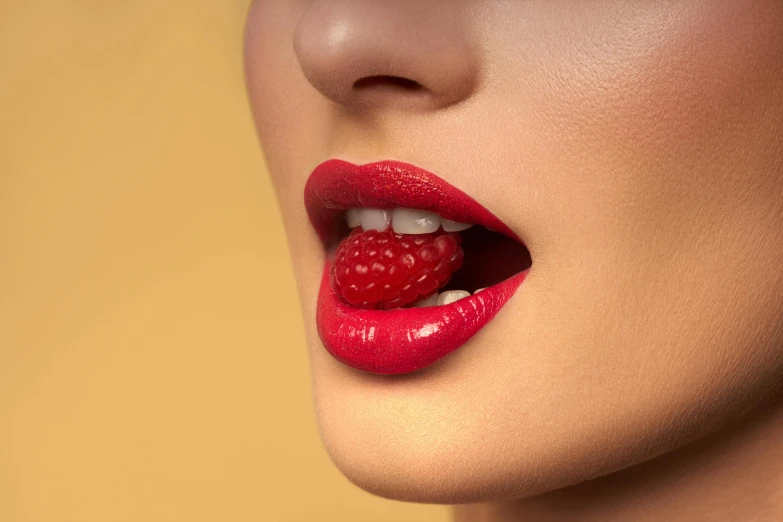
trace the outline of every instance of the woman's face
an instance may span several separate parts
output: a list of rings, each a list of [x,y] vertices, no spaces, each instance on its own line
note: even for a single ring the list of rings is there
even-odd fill
[[[414,501],[467,502],[526,496],[584,480],[644,461],[705,434],[777,391],[783,369],[783,4],[778,0],[483,0],[258,0],[250,9],[246,43],[247,78],[254,117],[283,214],[304,314],[320,433],[330,455],[349,479],[375,494]],[[305,184],[316,166],[332,157],[359,164],[396,159],[429,171],[488,209],[526,244],[532,263],[527,277],[497,315],[461,347],[420,371],[391,376],[364,372],[336,360],[324,347],[316,325],[316,310],[326,253],[303,205]]]

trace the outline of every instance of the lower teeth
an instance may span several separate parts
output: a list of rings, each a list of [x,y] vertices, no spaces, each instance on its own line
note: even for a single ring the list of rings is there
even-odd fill
[[[440,293],[441,294],[436,293],[424,299],[422,299],[412,305],[414,307],[426,307],[447,305],[462,299],[471,295],[469,292],[461,290],[451,290]],[[482,288],[476,290],[473,294],[475,294],[487,288]]]
[[[447,305],[469,296],[470,294],[469,292],[460,290],[453,290],[449,291],[442,292],[438,297],[438,305]]]
[[[437,292],[429,297],[421,300],[417,302],[412,306],[416,307],[429,307],[438,305],[438,300],[439,296]]]

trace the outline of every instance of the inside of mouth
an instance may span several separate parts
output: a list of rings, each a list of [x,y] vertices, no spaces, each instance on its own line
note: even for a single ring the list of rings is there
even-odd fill
[[[450,280],[440,291],[463,290],[473,294],[476,290],[489,287],[501,282],[527,269],[533,264],[528,249],[521,243],[503,234],[492,231],[482,226],[475,225],[469,229],[459,232],[462,239],[462,247],[465,254],[463,266],[453,274]]]
[[[469,229],[457,232],[461,238],[461,244],[464,254],[464,260],[461,268],[454,272],[447,284],[437,290],[439,294],[448,291],[462,290],[471,294],[499,283],[531,267],[532,261],[529,250],[520,242],[508,236],[479,225],[474,225]],[[349,235],[351,230],[345,225],[344,220],[340,220],[339,229],[327,249],[332,258],[339,243]],[[403,307],[406,308],[417,306],[414,302]]]

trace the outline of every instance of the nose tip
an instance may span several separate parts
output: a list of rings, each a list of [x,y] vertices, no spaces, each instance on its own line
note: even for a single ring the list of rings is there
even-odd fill
[[[327,98],[351,110],[363,109],[392,108],[419,110],[437,109],[457,103],[469,97],[476,87],[478,71],[476,53],[469,35],[466,14],[460,4],[452,0],[432,1],[410,0],[317,0],[303,15],[296,28],[294,46],[302,71],[310,83]]]

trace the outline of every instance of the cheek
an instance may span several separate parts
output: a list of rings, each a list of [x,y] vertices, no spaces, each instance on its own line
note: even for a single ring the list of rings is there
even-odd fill
[[[286,197],[294,191],[294,183],[300,196],[304,180],[301,173],[311,171],[316,160],[330,153],[325,147],[328,141],[323,137],[329,133],[328,123],[332,107],[307,81],[303,74],[293,48],[293,36],[297,25],[310,2],[260,0],[253,3],[248,14],[244,52],[247,89],[255,124],[278,196]],[[281,204],[283,211],[302,208],[298,199],[293,205]]]
[[[777,0],[734,1],[651,3],[647,5],[608,3],[556,12],[544,2],[532,2],[533,19],[549,20],[550,24],[511,24],[520,14],[500,13],[490,23],[497,29],[485,31],[487,47],[499,50],[487,67],[487,85],[495,86],[480,111],[506,115],[501,122],[487,122],[486,134],[493,137],[480,148],[504,151],[500,171],[517,173],[517,184],[525,186],[523,218],[530,222],[539,264],[583,256],[589,262],[599,251],[622,258],[636,251],[634,265],[645,248],[653,260],[695,252],[694,240],[705,237],[732,239],[742,246],[750,229],[755,239],[778,240],[774,232],[775,216],[783,212],[783,139],[783,10]],[[754,225],[762,225],[769,237],[759,237]],[[716,262],[727,253],[709,252]]]
[[[319,159],[329,155],[327,136],[331,107],[307,81],[303,75],[292,45],[295,28],[310,2],[257,0],[251,5],[247,19],[244,49],[246,84],[254,122],[282,215],[294,267],[299,276],[300,290],[318,288],[319,266],[323,259],[320,244],[303,210],[302,196],[307,173],[311,171]],[[304,295],[306,302],[313,301],[314,297]]]
[[[783,84],[783,10],[779,1],[754,0],[701,2],[595,3],[555,13],[547,2],[530,2],[531,20],[548,20],[546,24],[519,23],[520,13],[496,13],[484,32],[487,46],[496,51],[488,65],[485,105],[475,110],[505,115],[501,121],[488,122],[479,136],[492,136],[476,148],[503,152],[499,172],[517,172],[515,183],[525,187],[523,209],[514,210],[536,240],[531,251],[545,291],[536,296],[533,346],[548,327],[547,357],[572,360],[579,355],[581,369],[595,361],[594,381],[582,383],[600,397],[602,379],[625,391],[612,403],[612,412],[642,410],[643,433],[663,425],[669,415],[705,426],[738,404],[757,400],[781,369],[783,298]],[[568,325],[554,325],[559,317],[569,317]],[[512,361],[511,349],[502,356]]]

